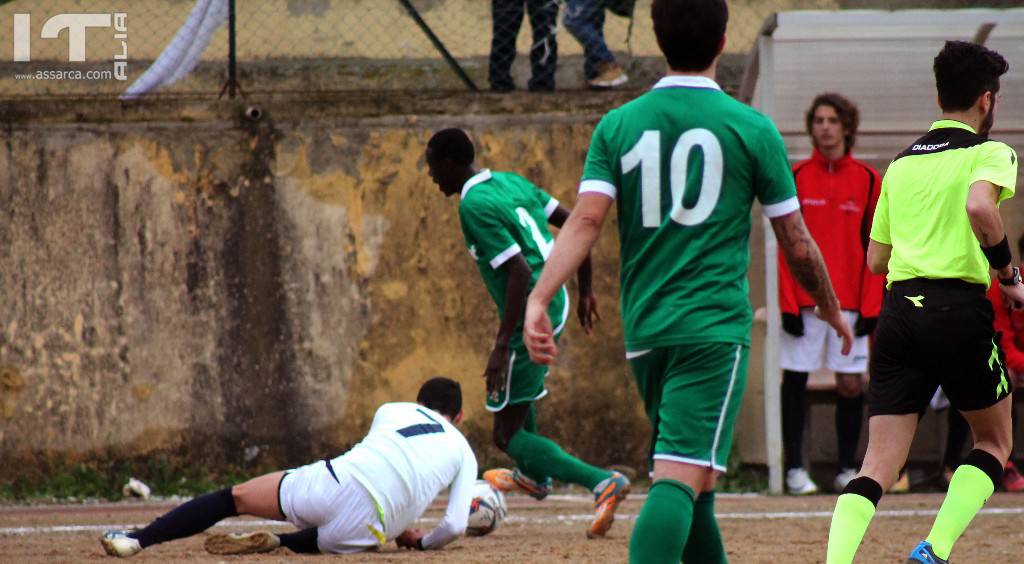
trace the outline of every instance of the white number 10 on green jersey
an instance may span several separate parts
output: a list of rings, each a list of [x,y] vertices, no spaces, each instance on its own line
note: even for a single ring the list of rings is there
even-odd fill
[[[669,183],[672,200],[670,219],[682,225],[692,226],[701,224],[712,214],[721,193],[723,164],[722,146],[713,133],[705,129],[691,129],[682,134],[676,142],[670,158],[670,174]],[[658,228],[661,224],[661,132],[657,130],[648,130],[643,132],[638,142],[621,159],[622,173],[627,174],[640,165],[641,203],[642,225],[646,228]],[[683,206],[686,188],[687,170],[690,153],[697,146],[702,149],[704,157],[703,173],[696,205],[690,209]]]

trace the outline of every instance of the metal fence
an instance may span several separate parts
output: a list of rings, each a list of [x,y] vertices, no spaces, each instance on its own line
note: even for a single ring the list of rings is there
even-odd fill
[[[630,79],[619,88],[646,88],[662,68],[649,16],[651,0],[393,0],[53,0],[0,0],[0,98],[55,96],[117,96],[140,76],[169,44],[197,4],[230,3],[234,9],[235,59],[230,58],[229,24],[218,26],[195,69],[185,78],[159,92],[163,94],[217,96],[233,68],[243,93],[381,90],[540,89],[578,89],[588,87],[588,80],[607,69],[597,47],[586,51],[580,42],[588,43],[587,22],[595,19],[615,63]],[[747,54],[765,18],[780,10],[894,7],[894,2],[843,0],[733,0],[726,49],[731,54]],[[45,28],[62,14],[111,14],[110,26],[100,22],[84,31],[84,61],[73,59],[74,34],[67,28],[54,37],[46,37]],[[953,0],[927,2],[895,2],[906,6],[966,7],[983,3]],[[631,17],[613,14],[609,5],[624,5]],[[499,47],[492,58],[492,42],[497,35]],[[123,81],[115,70],[123,62]],[[114,16],[121,13],[121,30]],[[507,74],[503,67],[514,59]],[[1007,6],[1024,2],[1003,1]],[[29,60],[25,60],[26,36]]]

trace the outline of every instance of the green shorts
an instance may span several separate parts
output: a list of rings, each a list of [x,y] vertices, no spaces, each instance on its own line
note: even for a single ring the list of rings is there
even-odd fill
[[[508,405],[527,403],[543,398],[548,392],[545,386],[545,381],[549,371],[548,366],[531,362],[528,351],[522,339],[521,331],[515,334],[510,341],[510,360],[505,389],[494,396],[488,395],[486,399],[486,410],[493,412],[499,412]],[[564,328],[568,315],[570,303],[567,292],[563,285],[562,291],[557,294],[548,309],[549,316],[553,325],[554,338],[557,343]]]
[[[725,470],[732,443],[734,428],[746,383],[749,347],[730,343],[700,343],[689,345],[678,345],[631,353],[627,355],[653,429],[652,458],[711,467],[719,471]]]

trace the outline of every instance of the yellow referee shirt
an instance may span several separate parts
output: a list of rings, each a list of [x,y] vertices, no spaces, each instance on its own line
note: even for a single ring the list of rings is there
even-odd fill
[[[998,200],[1002,202],[1014,195],[1017,176],[1017,154],[1004,143],[987,140],[966,124],[951,120],[941,120],[933,123],[928,133],[896,157],[885,174],[870,234],[872,240],[892,246],[887,283],[915,278],[944,279],[959,279],[988,286],[990,282],[990,267],[972,230],[966,210],[970,185],[978,181],[987,181],[1001,188]]]

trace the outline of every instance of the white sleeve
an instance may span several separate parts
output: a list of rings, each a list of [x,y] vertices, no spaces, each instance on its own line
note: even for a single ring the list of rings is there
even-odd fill
[[[422,547],[428,550],[440,548],[454,540],[463,534],[467,526],[474,485],[476,481],[478,468],[474,452],[465,444],[462,465],[459,472],[452,483],[445,515],[438,525],[424,536],[422,540]]]

